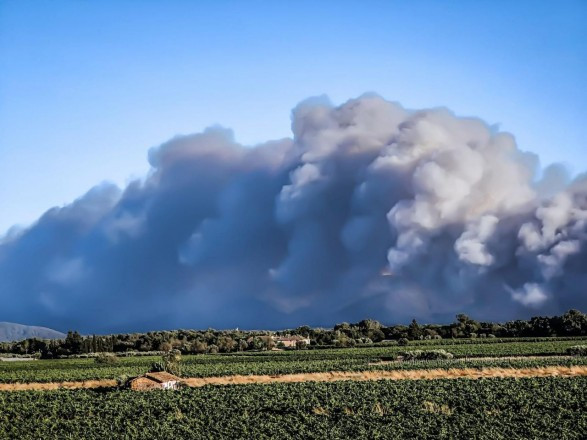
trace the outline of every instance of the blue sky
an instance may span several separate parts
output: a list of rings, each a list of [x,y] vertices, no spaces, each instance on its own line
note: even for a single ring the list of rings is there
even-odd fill
[[[177,1],[59,1],[45,2],[0,0],[0,235],[12,225],[30,223],[51,206],[66,204],[103,179],[122,184],[147,172],[147,150],[177,134],[197,132],[214,123],[233,128],[237,140],[249,144],[290,135],[290,109],[306,97],[325,94],[336,104],[366,92],[376,92],[407,107],[416,108],[445,105],[460,115],[476,115],[515,134],[521,149],[537,152],[544,163],[565,162],[574,174],[586,170],[585,138],[587,134],[587,1],[355,1],[290,2],[222,1],[199,2]]]

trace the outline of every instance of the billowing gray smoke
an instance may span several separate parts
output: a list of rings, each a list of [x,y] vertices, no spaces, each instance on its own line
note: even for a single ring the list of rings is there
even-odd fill
[[[67,207],[50,209],[29,229],[8,234],[0,244],[0,319],[38,323],[61,329],[75,328],[85,331],[124,331],[176,327],[284,327],[302,324],[325,325],[371,317],[390,323],[416,318],[426,321],[449,321],[460,311],[481,319],[506,319],[558,313],[572,307],[587,308],[587,175],[570,181],[563,168],[552,166],[537,180],[538,158],[518,150],[512,136],[473,118],[458,118],[445,109],[410,111],[376,96],[365,96],[336,107],[313,99],[293,109],[293,137],[249,148],[236,144],[230,131],[214,127],[196,135],[177,137],[150,152],[151,173],[142,181],[135,181],[122,191],[111,185],[99,185]]]

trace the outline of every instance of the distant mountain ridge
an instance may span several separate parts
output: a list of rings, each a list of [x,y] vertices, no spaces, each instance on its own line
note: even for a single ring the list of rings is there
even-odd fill
[[[0,322],[0,342],[7,342],[23,340],[29,338],[52,339],[62,339],[67,336],[63,333],[46,327],[34,326],[30,326],[14,323],[4,322]]]

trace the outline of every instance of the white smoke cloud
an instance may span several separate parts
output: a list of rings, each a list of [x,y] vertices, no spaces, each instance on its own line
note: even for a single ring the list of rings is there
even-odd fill
[[[445,108],[411,111],[371,94],[335,107],[322,98],[303,102],[292,111],[293,138],[274,141],[251,148],[237,144],[230,130],[215,127],[198,134],[174,138],[150,152],[151,173],[142,181],[133,182],[122,192],[111,186],[99,186],[67,207],[50,210],[31,228],[8,235],[0,245],[0,293],[7,319],[28,320],[28,314],[46,315],[88,331],[169,326],[287,326],[301,323],[324,324],[370,316],[384,320],[449,319],[457,312],[475,313],[487,319],[504,319],[536,312],[557,313],[572,307],[586,307],[587,256],[587,176],[571,181],[562,166],[550,166],[539,178],[537,156],[518,150],[513,135],[499,131],[478,119],[457,117]],[[131,316],[123,311],[139,301],[142,311]],[[83,277],[76,277],[76,264],[83,261]],[[100,322],[91,321],[99,310]],[[116,300],[117,308],[106,306]]]
[[[494,261],[494,257],[489,252],[486,246],[486,241],[492,237],[495,232],[499,220],[496,216],[490,215],[483,215],[478,221],[469,223],[462,234],[455,243],[455,250],[462,261],[470,263],[474,265],[483,266],[490,266]]]
[[[547,300],[547,296],[540,285],[533,283],[525,283],[523,287],[517,290],[514,290],[511,292],[513,300],[517,301],[525,306],[532,307],[532,308],[537,307]]]

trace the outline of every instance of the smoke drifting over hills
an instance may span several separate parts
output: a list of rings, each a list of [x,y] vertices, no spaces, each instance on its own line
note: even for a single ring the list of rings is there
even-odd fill
[[[284,327],[302,324],[324,324],[372,317],[389,323],[415,318],[426,321],[451,320],[456,312],[466,312],[478,318],[499,319],[558,313],[572,307],[587,309],[587,175],[570,180],[562,167],[551,166],[537,179],[538,160],[533,154],[519,151],[512,136],[473,118],[458,118],[446,109],[410,111],[376,96],[365,96],[336,107],[316,99],[299,104],[292,113],[293,139],[276,140],[251,148],[236,144],[230,131],[215,127],[198,134],[174,138],[148,153],[152,170],[144,180],[132,182],[123,190],[107,183],[97,186],[68,206],[50,209],[30,229],[9,233],[0,244],[0,282],[1,318],[13,321],[35,321],[60,329],[77,328],[83,331],[142,330],[169,327]]]

